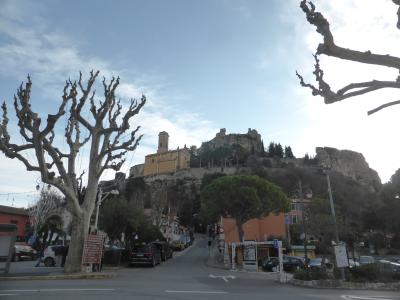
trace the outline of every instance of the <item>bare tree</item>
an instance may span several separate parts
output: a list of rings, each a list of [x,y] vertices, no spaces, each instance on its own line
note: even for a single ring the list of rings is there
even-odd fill
[[[41,226],[45,224],[47,220],[55,211],[58,208],[62,205],[62,200],[61,196],[54,191],[51,190],[47,191],[44,189],[42,189],[39,200],[28,208],[29,218],[30,223],[33,229],[34,234],[36,235]]]
[[[7,157],[20,160],[26,167],[28,171],[40,171],[42,182],[56,187],[65,197],[68,209],[72,215],[72,231],[68,257],[65,266],[65,272],[80,272],[85,237],[88,232],[90,220],[95,204],[99,180],[104,171],[108,169],[119,170],[124,162],[124,158],[128,151],[133,151],[137,146],[142,136],[135,137],[140,127],[130,131],[130,120],[137,115],[147,100],[144,95],[139,102],[132,98],[129,107],[123,107],[120,100],[116,98],[115,92],[119,84],[119,77],[108,82],[103,78],[104,99],[100,101],[95,101],[95,91],[93,86],[100,72],[91,71],[89,80],[84,84],[81,72],[78,81],[66,81],[63,91],[62,100],[56,114],[49,114],[46,123],[42,125],[42,119],[32,110],[30,97],[31,93],[32,83],[29,75],[25,84],[21,84],[14,98],[14,106],[18,122],[19,132],[24,141],[21,145],[12,143],[8,125],[7,107],[4,102],[2,106],[3,115],[0,125],[0,149]],[[88,175],[86,185],[81,184],[83,173],[78,177],[76,173],[76,159],[80,150],[87,142],[90,146],[89,163],[87,167]],[[69,105],[68,123],[65,129],[65,138],[68,150],[64,152],[54,145],[55,131],[55,125],[66,112]],[[35,162],[30,162],[26,153],[33,150],[35,154]],[[82,115],[86,112],[90,112],[91,118],[86,118]],[[87,133],[85,139],[80,135]],[[127,134],[128,138],[123,137]]]
[[[374,80],[363,82],[357,82],[351,83],[336,91],[333,91],[330,86],[323,78],[324,73],[319,64],[319,55],[325,55],[356,62],[392,68],[400,71],[400,58],[395,56],[387,55],[375,54],[368,50],[363,52],[346,48],[336,45],[333,35],[330,29],[330,24],[320,12],[315,11],[315,5],[311,2],[305,0],[301,0],[300,7],[304,12],[308,22],[316,27],[316,31],[323,36],[323,42],[318,45],[316,52],[314,56],[315,60],[315,69],[313,73],[318,84],[318,87],[305,82],[302,76],[297,71],[296,74],[300,80],[300,84],[311,89],[314,96],[318,95],[323,97],[326,104],[334,103],[352,97],[368,93],[374,91],[386,88],[400,88],[400,75],[392,81],[386,81]],[[381,105],[369,111],[368,114],[372,114],[384,108],[395,105],[400,104],[400,100],[396,100]],[[400,30],[400,0],[393,0],[393,3],[399,7],[397,11],[398,19],[397,26]]]

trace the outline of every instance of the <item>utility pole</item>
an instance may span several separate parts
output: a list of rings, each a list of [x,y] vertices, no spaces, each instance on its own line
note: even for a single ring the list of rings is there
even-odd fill
[[[95,223],[94,226],[97,231],[98,228],[98,220],[99,212],[99,208],[103,199],[102,198],[102,189],[103,188],[99,187],[98,195],[97,199],[96,208]]]
[[[308,263],[307,246],[307,238],[305,222],[305,213],[304,215],[305,208],[303,196],[302,183],[300,177],[298,181],[299,189],[299,196],[302,209],[302,228],[304,235],[304,243],[303,241],[304,249],[304,258],[305,260],[304,265],[305,263],[307,274],[308,272],[308,266],[307,268]]]
[[[326,169],[325,172],[327,181],[328,189],[330,204],[331,212],[334,224],[334,229],[335,235],[336,245],[339,245],[339,233],[337,224],[336,220],[336,216],[335,212],[333,199],[330,181],[329,173]],[[342,280],[345,281],[345,272],[344,268],[340,268],[341,276]]]

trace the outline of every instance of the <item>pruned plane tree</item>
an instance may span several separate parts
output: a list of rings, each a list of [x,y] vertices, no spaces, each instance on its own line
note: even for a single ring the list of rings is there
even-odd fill
[[[363,52],[342,47],[336,44],[328,20],[324,17],[322,13],[316,11],[316,7],[313,3],[302,0],[300,6],[306,16],[307,20],[310,24],[315,26],[316,30],[323,38],[323,42],[319,44],[314,55],[315,63],[314,75],[317,85],[313,85],[305,82],[302,76],[297,71],[296,74],[300,80],[300,85],[311,89],[314,96],[323,96],[325,104],[329,104],[344,100],[348,98],[387,88],[400,88],[400,75],[390,81],[384,81],[375,79],[368,81],[350,83],[334,92],[329,85],[324,79],[324,72],[320,66],[319,55],[325,55],[345,60],[352,61],[364,64],[370,64],[395,69],[400,72],[400,58],[389,55],[375,54],[368,50]],[[387,107],[400,104],[400,100],[393,100],[385,103],[367,112],[369,115]],[[392,0],[397,7],[397,12],[398,19],[396,28],[400,29],[400,0]]]
[[[129,125],[145,104],[146,100],[144,94],[139,101],[132,99],[128,105],[124,105],[115,95],[120,82],[119,78],[112,78],[108,83],[104,77],[102,83],[102,89],[104,93],[101,101],[96,98],[94,85],[99,75],[99,71],[93,72],[85,83],[81,72],[77,81],[67,80],[63,89],[62,100],[57,112],[47,116],[47,121],[43,121],[39,114],[32,110],[31,92],[32,86],[31,79],[28,75],[27,82],[20,85],[14,98],[14,107],[18,123],[19,133],[22,137],[22,144],[15,144],[10,133],[8,112],[6,103],[2,103],[2,115],[0,126],[0,149],[7,158],[17,159],[23,163],[28,171],[38,171],[42,181],[55,187],[64,195],[67,202],[67,206],[72,215],[72,231],[69,252],[65,267],[65,272],[80,272],[84,242],[85,237],[89,229],[90,218],[95,206],[99,180],[105,170],[111,169],[116,171],[120,169],[125,160],[126,154],[136,148],[142,136],[138,136],[139,126],[132,130]],[[87,181],[82,185],[83,174],[77,174],[77,156],[79,152],[86,144],[89,149],[88,165],[84,167],[87,172]],[[57,147],[55,141],[55,126],[64,115],[67,120],[65,131],[65,150]],[[34,159],[30,159],[28,152],[34,152]]]

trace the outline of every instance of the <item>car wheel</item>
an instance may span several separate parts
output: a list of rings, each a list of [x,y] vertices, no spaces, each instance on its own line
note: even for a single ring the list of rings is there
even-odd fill
[[[50,257],[47,257],[44,261],[44,265],[47,267],[51,267],[54,266],[54,259]]]

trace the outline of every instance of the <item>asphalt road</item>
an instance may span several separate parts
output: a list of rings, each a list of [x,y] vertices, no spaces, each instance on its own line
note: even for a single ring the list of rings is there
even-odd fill
[[[321,290],[300,288],[285,284],[280,284],[274,281],[270,275],[264,273],[260,274],[237,272],[233,272],[208,267],[204,264],[208,254],[206,239],[198,239],[193,246],[178,254],[172,259],[154,268],[130,268],[119,271],[117,278],[96,280],[60,280],[0,281],[0,299],[50,299],[54,300],[73,299],[105,299],[109,300],[124,299],[177,299],[181,300],[194,299],[242,300],[275,299],[324,299],[328,300],[339,299],[361,299],[371,300],[400,299],[400,294],[396,292],[391,292],[356,290],[352,291],[346,290]]]

